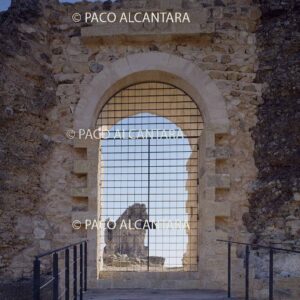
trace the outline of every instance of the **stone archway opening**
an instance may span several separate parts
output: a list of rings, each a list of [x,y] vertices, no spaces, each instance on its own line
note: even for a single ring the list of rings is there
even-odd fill
[[[159,52],[149,52],[130,55],[111,63],[104,71],[94,77],[91,82],[82,89],[80,100],[76,108],[74,116],[74,128],[78,130],[99,127],[99,115],[109,100],[120,91],[130,86],[143,82],[163,82],[179,89],[189,95],[201,113],[205,125],[199,138],[199,144],[198,156],[199,162],[198,177],[199,181],[198,198],[201,202],[198,208],[198,251],[199,260],[197,272],[171,272],[129,272],[113,272],[112,277],[100,276],[103,260],[99,247],[103,233],[87,228],[86,235],[89,241],[88,256],[88,270],[89,283],[91,287],[106,288],[120,287],[145,288],[166,288],[172,286],[187,288],[220,288],[225,281],[224,272],[220,272],[220,269],[226,269],[226,264],[223,253],[226,249],[219,251],[216,239],[228,239],[228,233],[218,231],[218,222],[230,217],[230,203],[227,197],[230,186],[230,177],[225,170],[219,168],[219,164],[227,160],[229,155],[226,145],[229,123],[225,102],[217,86],[204,72],[191,62],[176,56]],[[86,174],[87,180],[87,188],[73,188],[72,193],[73,197],[85,197],[88,207],[87,212],[73,212],[72,220],[101,219],[101,193],[100,180],[101,158],[99,154],[99,140],[77,140],[73,142],[75,148],[83,150],[86,155],[84,159],[75,161],[74,170],[75,174]],[[133,116],[124,110],[123,115],[119,112],[115,116],[114,123],[106,125],[108,130],[123,118]],[[179,113],[174,120],[168,119],[183,130],[178,121],[183,116]],[[121,281],[111,280],[119,277],[116,273],[121,275]],[[157,113],[150,110],[146,113]],[[180,277],[180,281],[172,282]]]
[[[198,179],[199,162],[198,155],[199,141],[203,128],[203,120],[199,109],[191,97],[177,87],[164,83],[152,81],[132,85],[116,93],[103,107],[99,115],[97,125],[104,134],[100,144],[99,161],[99,175],[100,185],[99,202],[99,216],[104,225],[98,234],[98,272],[108,271],[112,272],[125,271],[175,272],[188,271],[196,272],[198,268]]]

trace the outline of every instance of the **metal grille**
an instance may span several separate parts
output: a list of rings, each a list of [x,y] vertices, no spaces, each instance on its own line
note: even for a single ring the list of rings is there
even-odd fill
[[[101,111],[97,124],[104,133],[101,142],[100,165],[101,205],[101,219],[106,221],[101,234],[100,256],[103,260],[102,271],[197,271],[198,233],[198,147],[199,137],[203,128],[203,121],[199,110],[191,98],[181,90],[168,84],[155,82],[137,84],[120,91],[108,101]]]

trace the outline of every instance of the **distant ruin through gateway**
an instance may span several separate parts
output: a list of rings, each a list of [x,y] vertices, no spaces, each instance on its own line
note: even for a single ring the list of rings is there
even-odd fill
[[[230,188],[230,179],[228,174],[219,171],[217,165],[219,161],[223,162],[228,158],[227,152],[223,150],[223,142],[228,132],[228,119],[224,99],[215,83],[199,68],[194,64],[177,56],[161,52],[150,52],[129,55],[110,63],[104,71],[94,76],[93,80],[81,90],[80,99],[76,107],[74,118],[74,128],[77,130],[90,128],[95,129],[101,126],[101,119],[107,118],[107,124],[102,123],[103,129],[111,130],[113,126],[125,119],[140,114],[149,114],[158,120],[159,117],[165,118],[165,122],[173,123],[174,128],[181,129],[188,136],[189,127],[183,128],[183,123],[190,123],[190,119],[198,116],[183,116],[183,110],[177,110],[177,115],[167,117],[174,108],[174,103],[165,104],[162,108],[168,112],[161,116],[155,111],[155,106],[141,107],[141,111],[131,111],[124,100],[125,109],[108,114],[105,110],[106,105],[121,91],[121,97],[126,97],[126,89],[138,84],[161,84],[172,87],[172,91],[181,91],[197,109],[199,121],[201,132],[196,139],[190,138],[189,143],[192,147],[193,153],[198,160],[196,173],[198,177],[197,198],[199,204],[193,214],[195,218],[200,217],[197,223],[197,248],[190,253],[186,253],[186,249],[192,249],[187,242],[186,248],[177,260],[181,265],[183,272],[168,272],[156,270],[156,272],[100,272],[104,270],[103,257],[105,234],[102,230],[92,230],[88,228],[86,235],[89,241],[88,254],[89,286],[101,288],[123,287],[126,281],[126,287],[141,288],[166,286],[175,278],[180,278],[182,285],[186,288],[204,287],[219,288],[225,281],[225,273],[217,271],[227,266],[222,253],[217,251],[216,238],[227,238],[227,232],[217,232],[217,220],[227,218],[230,214],[230,206],[225,198],[224,193]],[[104,212],[104,198],[105,194],[101,185],[105,179],[101,170],[104,166],[99,140],[91,139],[74,140],[74,147],[80,151],[86,153],[86,159],[75,161],[74,169],[76,174],[87,174],[87,189],[74,189],[73,196],[87,197],[87,212],[74,212],[72,216],[73,220],[81,220],[90,219],[101,220]],[[117,217],[121,216],[130,205],[118,212]],[[163,260],[156,257],[155,262]],[[211,277],[201,275],[210,273]],[[221,197],[223,201],[215,201]],[[153,256],[163,256],[157,253]]]
[[[198,163],[199,138],[203,129],[203,122],[200,111],[194,101],[183,91],[171,85],[158,82],[147,82],[130,86],[120,91],[107,102],[101,111],[97,123],[101,131],[110,132],[100,141],[100,162],[99,176],[101,185],[100,198],[101,220],[107,224],[115,224],[101,229],[99,254],[100,264],[100,271],[152,271],[156,272],[177,271],[198,271],[198,190],[199,186],[198,169]]]

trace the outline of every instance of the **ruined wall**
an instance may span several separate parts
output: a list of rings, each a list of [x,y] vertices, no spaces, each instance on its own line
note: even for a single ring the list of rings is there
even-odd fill
[[[63,40],[55,40],[55,45],[54,70],[59,86],[57,91],[61,94],[66,94],[63,99],[71,103],[78,95],[76,88],[83,89],[100,72],[104,71],[109,64],[119,58],[135,53],[159,51],[176,55],[192,62],[206,72],[216,83],[225,99],[230,120],[229,134],[217,137],[216,145],[227,148],[227,152],[220,155],[217,160],[216,172],[218,175],[229,174],[232,181],[212,181],[211,185],[216,187],[216,198],[218,202],[231,202],[224,211],[212,212],[217,215],[212,225],[217,232],[216,237],[226,238],[231,237],[241,240],[248,240],[248,234],[241,217],[243,213],[248,211],[248,203],[246,191],[251,181],[255,178],[256,170],[254,165],[253,154],[254,145],[249,129],[255,125],[256,119],[256,108],[260,101],[260,84],[254,83],[258,63],[256,55],[255,36],[256,25],[260,15],[260,11],[256,5],[243,2],[207,2],[178,1],[175,8],[183,6],[185,10],[192,10],[198,18],[198,33],[190,36],[187,33],[192,29],[185,27],[182,23],[181,34],[171,30],[168,34],[160,35],[166,29],[148,28],[132,28],[122,29],[123,36],[113,38],[107,37],[110,29],[112,34],[118,33],[118,28],[105,28],[105,32],[99,30],[101,25],[73,24],[69,17],[75,10],[80,12],[102,8],[98,4],[70,6],[62,20],[66,23],[60,27],[66,32]],[[142,1],[124,1],[123,5],[127,8],[131,7],[141,9],[148,6]],[[208,246],[201,251],[211,251]],[[75,30],[75,26],[81,28],[80,32]],[[76,31],[79,36],[70,36]],[[160,7],[158,1],[154,7]],[[211,264],[218,264],[215,259]]]
[[[300,109],[299,98],[299,54],[299,5],[294,1],[262,1],[262,23],[257,32],[259,65],[256,81],[264,84],[263,95],[263,102],[259,105],[257,114],[258,118],[257,124],[252,131],[252,135],[255,141],[255,162],[258,169],[258,178],[253,184],[250,199],[250,213],[244,216],[245,222],[250,231],[254,233],[257,241],[280,243],[285,242],[291,246],[300,246],[300,232],[299,228],[300,222],[300,198],[299,193],[300,185],[300,168],[299,135],[300,122],[299,113]]]
[[[0,208],[1,224],[0,247],[0,273],[2,278],[17,278],[29,276],[31,272],[29,268],[33,255],[42,249],[47,250],[52,246],[46,241],[52,239],[52,229],[50,225],[44,218],[45,203],[43,199],[45,191],[41,186],[40,177],[45,163],[54,147],[48,128],[53,126],[47,118],[46,113],[56,105],[55,91],[56,85],[51,73],[51,54],[49,50],[49,27],[42,18],[45,8],[36,1],[13,1],[13,5],[9,12],[0,13],[0,39],[1,43],[0,62],[0,88],[1,108],[0,112],[1,124],[0,128],[1,140],[1,201]]]
[[[262,102],[258,107],[257,114],[258,122],[252,129],[252,136],[255,142],[254,158],[258,171],[257,179],[249,187],[249,211],[243,217],[248,230],[253,233],[252,240],[259,243],[292,249],[300,246],[300,166],[299,139],[300,118],[299,113],[300,109],[299,96],[299,47],[299,4],[294,1],[261,1],[261,8],[262,12],[261,23],[257,31],[257,39],[259,66],[255,82],[263,84]],[[300,298],[299,284],[300,270],[299,265],[300,259],[298,254],[275,253],[275,298],[296,299]],[[254,255],[252,259],[255,270],[255,292],[264,290],[267,295],[268,268],[269,260],[267,251],[260,251],[259,255]]]
[[[298,76],[296,72],[296,20],[298,8],[292,1],[284,4],[262,2],[262,20],[258,5],[249,1],[194,1],[190,0],[176,1],[176,8],[199,10],[199,33],[195,36],[170,34],[167,39],[157,35],[143,40],[125,39],[110,39],[82,36],[82,28],[87,34],[89,29],[84,23],[73,23],[70,17],[73,11],[102,9],[102,4],[53,5],[51,1],[28,1],[15,0],[15,8],[1,16],[1,145],[4,149],[1,153],[1,215],[0,272],[8,278],[19,278],[30,274],[33,254],[85,237],[84,231],[74,233],[71,226],[72,214],[87,210],[84,194],[73,195],[72,188],[85,188],[88,179],[83,175],[72,175],[74,159],[85,159],[85,151],[74,150],[70,141],[64,135],[66,129],[73,127],[73,113],[80,96],[80,92],[94,77],[113,61],[130,54],[142,52],[161,51],[182,57],[196,64],[214,80],[225,99],[230,122],[229,135],[217,137],[216,144],[227,147],[226,158],[217,160],[216,172],[220,174],[230,173],[230,187],[220,184],[216,191],[216,201],[231,201],[230,214],[220,214],[214,223],[219,236],[232,237],[236,240],[247,241],[250,237],[249,232],[255,234],[256,240],[289,241],[292,245],[299,236],[299,193],[296,188],[299,183],[299,168],[297,164],[297,125],[296,104]],[[132,1],[126,0],[113,5],[112,9],[159,7],[160,1]],[[267,82],[262,99],[260,87]],[[257,53],[256,37],[260,48]],[[250,185],[256,177],[258,168],[257,181]]]
[[[15,206],[11,205],[18,199],[22,199],[21,204],[28,210],[20,209],[19,222],[29,224],[28,232],[24,243],[22,228],[17,227],[15,235],[22,238],[22,243],[14,239],[15,251],[6,251],[11,239],[3,233],[6,247],[3,251],[6,260],[2,269],[3,273],[9,269],[12,277],[26,276],[30,274],[32,256],[36,253],[85,236],[83,231],[78,231],[74,234],[71,227],[72,213],[87,210],[83,194],[72,195],[72,188],[85,188],[87,180],[86,176],[72,176],[72,167],[74,159],[85,158],[86,154],[82,151],[74,151],[69,140],[64,137],[65,129],[73,127],[73,113],[80,96],[80,90],[87,84],[112,61],[130,54],[142,52],[160,51],[177,55],[195,63],[214,80],[225,98],[230,121],[230,130],[228,135],[217,140],[218,146],[228,146],[227,159],[217,161],[217,174],[229,173],[231,178],[230,188],[219,183],[216,193],[216,201],[231,201],[230,217],[225,213],[216,218],[215,228],[221,236],[228,236],[243,240],[248,236],[240,215],[248,210],[247,196],[245,191],[249,184],[255,177],[256,172],[253,159],[253,143],[249,130],[256,122],[256,108],[260,100],[260,85],[254,82],[257,63],[255,40],[255,29],[261,13],[257,6],[248,1],[176,1],[176,7],[188,10],[199,9],[199,35],[189,36],[172,34],[165,40],[158,36],[139,41],[116,39],[109,41],[85,38],[81,38],[81,29],[87,26],[82,23],[73,23],[70,17],[73,11],[103,9],[100,3],[92,4],[63,5],[43,8],[44,18],[36,18],[30,28],[24,26],[27,33],[22,35],[24,40],[32,49],[23,55],[24,73],[30,73],[26,82],[14,79],[5,81],[6,85],[12,82],[24,86],[22,104],[33,101],[24,101],[24,94],[34,101],[46,101],[39,114],[33,114],[30,109],[6,118],[11,124],[6,127],[7,133],[13,132],[14,125],[22,127],[21,137],[26,136],[25,132],[30,128],[27,124],[39,129],[37,137],[28,139],[25,145],[34,151],[40,148],[44,156],[35,151],[29,164],[37,173],[25,179],[17,173],[12,173],[11,180],[17,178],[26,189],[27,197],[21,197],[6,184],[7,193],[13,200],[4,205],[8,225],[15,214]],[[146,1],[124,1],[111,8],[147,8],[150,4]],[[7,66],[9,62],[16,67],[13,74],[20,76],[18,57],[11,46],[13,53],[10,59],[4,54],[5,73],[12,69]],[[28,175],[28,167],[22,167],[23,159],[31,150],[19,150],[22,163],[17,165],[6,160],[8,168],[19,168]],[[32,77],[33,71],[43,63],[43,76]],[[6,147],[12,144],[12,149],[21,147],[19,141],[10,142],[5,139]],[[8,40],[7,25],[3,25],[3,40]],[[40,32],[44,27],[48,38],[40,39]],[[7,90],[6,95],[15,99],[15,94]],[[160,2],[151,2],[152,7],[159,8]],[[44,220],[39,222],[31,223],[36,218]],[[18,27],[24,27],[22,19]],[[41,206],[30,207],[38,202]],[[20,267],[18,272],[14,271],[16,266]],[[31,87],[35,94],[30,95]],[[37,94],[36,90],[47,95]],[[21,38],[17,35],[17,43]],[[52,98],[56,92],[56,99]]]

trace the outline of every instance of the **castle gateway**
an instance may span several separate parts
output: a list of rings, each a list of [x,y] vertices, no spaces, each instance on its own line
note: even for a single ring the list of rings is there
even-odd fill
[[[8,11],[0,15],[1,62],[2,136],[1,178],[4,182],[0,212],[1,221],[0,266],[1,278],[0,299],[20,299],[34,289],[35,299],[70,297],[90,289],[99,297],[112,289],[154,289],[159,290],[184,289],[187,296],[194,291],[210,290],[222,297],[229,295],[257,299],[299,299],[299,205],[298,111],[296,35],[297,6],[290,1],[274,5],[270,3],[253,1],[131,0],[63,4],[53,0],[16,0]]]

